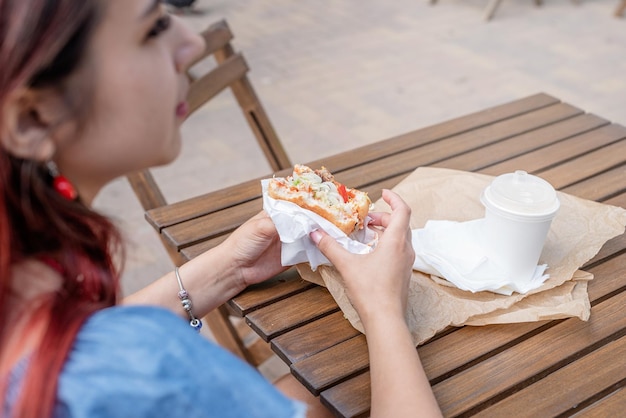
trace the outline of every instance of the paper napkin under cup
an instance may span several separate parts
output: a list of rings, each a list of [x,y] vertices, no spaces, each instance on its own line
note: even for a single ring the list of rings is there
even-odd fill
[[[320,229],[325,231],[350,252],[357,254],[365,254],[371,251],[377,240],[376,232],[366,227],[348,236],[336,226],[324,218],[309,210],[302,208],[294,203],[282,200],[273,199],[268,195],[267,190],[269,179],[265,179],[261,181],[263,193],[263,208],[269,215],[274,223],[279,234],[282,245],[281,250],[281,262],[283,266],[289,266],[301,263],[309,263],[312,270],[316,270],[319,265],[331,265],[328,259],[324,256],[310,239],[309,234],[315,230]]]
[[[489,291],[505,295],[510,295],[514,292],[525,294],[529,291],[540,287],[549,276],[545,272],[548,265],[544,264],[538,265],[532,278],[526,282],[513,281],[500,266],[489,257],[482,241],[484,234],[484,218],[462,222],[448,221],[444,220],[428,221],[423,228],[412,230],[412,242],[416,257],[413,268],[418,271],[444,278],[462,290],[474,292]]]

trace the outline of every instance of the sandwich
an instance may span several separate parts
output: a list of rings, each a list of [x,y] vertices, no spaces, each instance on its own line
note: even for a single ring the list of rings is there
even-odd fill
[[[347,235],[364,228],[365,219],[371,205],[371,201],[366,193],[355,189],[349,188],[335,180],[333,175],[324,167],[314,170],[304,165],[295,164],[292,175],[283,178],[273,177],[268,184],[268,195],[274,199],[288,201],[317,214],[332,223]]]

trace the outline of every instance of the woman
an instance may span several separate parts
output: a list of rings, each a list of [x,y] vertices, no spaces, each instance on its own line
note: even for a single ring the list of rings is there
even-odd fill
[[[305,402],[293,401],[264,380],[256,371],[198,335],[189,325],[251,284],[265,280],[283,270],[280,261],[280,242],[271,220],[263,212],[244,224],[223,244],[188,263],[118,305],[118,257],[122,255],[120,236],[109,221],[89,208],[100,189],[111,180],[136,170],[169,163],[178,155],[181,145],[179,128],[187,113],[187,68],[203,48],[202,39],[167,14],[158,0],[0,0],[0,175],[0,389],[3,416],[26,417],[206,416],[237,417],[303,417],[306,403],[310,405],[308,416],[327,414],[288,377],[278,383],[283,392]],[[344,276],[348,292],[365,325],[371,359],[372,385],[372,415],[385,417],[439,412],[411,341],[403,316],[413,255],[408,228],[409,209],[396,195],[386,190],[383,195],[393,209],[391,214],[373,214],[373,224],[381,230],[380,246],[368,256],[349,255],[322,231],[310,236]],[[383,353],[392,349],[398,354],[389,360]]]

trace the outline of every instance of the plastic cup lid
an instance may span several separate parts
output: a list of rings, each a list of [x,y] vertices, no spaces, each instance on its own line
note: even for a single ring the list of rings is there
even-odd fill
[[[560,205],[556,192],[552,186],[546,181],[536,176],[529,174],[522,170],[518,170],[513,173],[504,174],[494,179],[490,186],[487,187],[483,193],[481,200],[485,206],[502,211],[525,216],[538,217],[551,216],[555,214]]]

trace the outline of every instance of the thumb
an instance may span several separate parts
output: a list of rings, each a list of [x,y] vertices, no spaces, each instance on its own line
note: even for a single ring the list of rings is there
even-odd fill
[[[337,267],[340,267],[336,264],[340,263],[343,258],[344,252],[348,252],[334,239],[325,232],[321,230],[316,230],[310,233],[310,237],[315,244],[322,253],[331,263]]]

